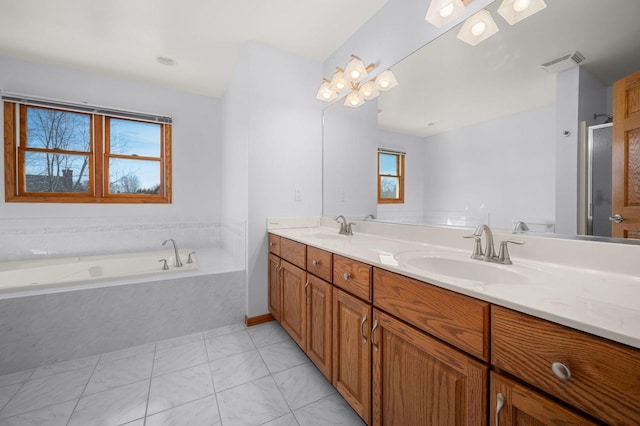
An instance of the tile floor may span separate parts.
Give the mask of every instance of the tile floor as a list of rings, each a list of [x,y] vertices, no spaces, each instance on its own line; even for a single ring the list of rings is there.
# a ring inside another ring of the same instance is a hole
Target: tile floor
[[[93,425],[116,426],[205,425],[267,425],[271,426],[308,425],[363,425],[361,420],[280,326],[272,322],[249,328],[239,324],[52,365],[0,377],[0,425],[88,426]]]

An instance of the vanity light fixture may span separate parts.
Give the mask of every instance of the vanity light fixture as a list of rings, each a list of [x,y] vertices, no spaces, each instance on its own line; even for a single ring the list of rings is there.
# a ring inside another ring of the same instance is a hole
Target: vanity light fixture
[[[316,99],[327,102],[330,102],[337,98],[343,90],[350,90],[345,99],[344,105],[350,107],[357,107],[365,103],[365,101],[371,100],[380,95],[380,91],[386,91],[398,85],[397,79],[390,70],[385,70],[374,79],[365,81],[371,71],[376,68],[374,64],[370,64],[365,67],[361,59],[353,54],[347,65],[344,69],[337,67],[336,71],[331,79],[324,78],[316,95]]]
[[[498,12],[511,26],[530,16],[546,8],[546,4],[544,0],[504,0],[498,9]]]
[[[489,11],[483,9],[470,17],[465,21],[457,36],[457,38],[473,46],[475,46],[498,32],[498,28]]]
[[[466,8],[461,0],[432,0],[426,15],[425,20],[429,22],[438,28],[440,28],[452,22],[466,12]]]

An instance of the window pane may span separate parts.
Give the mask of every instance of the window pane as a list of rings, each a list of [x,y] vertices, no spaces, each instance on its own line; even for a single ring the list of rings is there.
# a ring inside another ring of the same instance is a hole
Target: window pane
[[[50,153],[32,152],[25,152],[25,180],[27,192],[54,192],[87,193],[89,190],[88,163],[89,157],[84,155],[66,155]]]
[[[399,175],[397,168],[397,155],[391,154],[386,154],[380,153],[380,174],[387,175]]]
[[[87,152],[90,152],[90,116],[86,114],[76,113],[47,109],[27,107],[27,146],[37,148],[56,149]]]
[[[110,118],[110,153],[114,154],[143,156],[150,157],[160,157],[161,139],[161,124],[139,122],[120,119]]]
[[[399,199],[399,179],[394,177],[381,177],[381,191],[380,198],[387,199]]]
[[[160,194],[160,161],[133,160],[114,158],[109,158],[109,192],[112,194]]]

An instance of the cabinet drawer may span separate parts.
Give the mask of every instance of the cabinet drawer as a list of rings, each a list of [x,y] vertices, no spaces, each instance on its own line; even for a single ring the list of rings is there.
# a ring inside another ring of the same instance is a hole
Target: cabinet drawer
[[[306,245],[301,243],[290,240],[285,238],[281,238],[280,245],[280,256],[291,263],[300,268],[305,269],[306,265]]]
[[[635,349],[566,327],[500,307],[494,306],[492,310],[492,364],[528,382],[546,392],[605,422],[613,424],[638,424],[640,417],[640,350]],[[570,370],[560,371],[563,366],[556,364],[556,371],[565,374],[570,371],[569,379],[560,379],[551,368],[554,363],[561,363]]]
[[[269,242],[268,244],[269,248],[269,252],[274,254],[278,256],[280,256],[281,237],[276,235],[270,234],[269,235]]]
[[[332,275],[332,253],[314,247],[308,246],[307,249],[307,262],[306,267],[307,271],[318,277],[319,277],[326,281],[331,281]]]
[[[489,355],[489,303],[444,289],[410,278],[374,267],[374,301],[374,305],[428,333],[441,339],[478,358],[488,361]]]
[[[333,264],[333,283],[338,286],[359,297],[371,303],[371,284],[372,266],[347,258],[338,255],[334,255]]]

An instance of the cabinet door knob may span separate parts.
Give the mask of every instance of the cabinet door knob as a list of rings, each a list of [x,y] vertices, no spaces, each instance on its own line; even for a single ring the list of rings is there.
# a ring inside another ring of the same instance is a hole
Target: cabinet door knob
[[[276,244],[273,242],[269,242],[269,246],[273,246]]]
[[[349,273],[344,273],[343,275],[343,279],[345,280],[349,280],[351,276]]]
[[[499,426],[499,414],[503,408],[505,403],[505,398],[503,394],[499,392],[496,396],[496,407],[495,422],[495,426]]]
[[[318,260],[314,259],[313,258],[312,263],[315,266],[317,266],[321,263]]]
[[[551,366],[551,369],[555,376],[562,380],[569,380],[571,377],[571,373],[570,369],[566,364],[559,362],[553,362]]]
[[[378,345],[375,341],[375,332],[378,327],[378,320],[375,320],[372,327],[371,336],[373,349],[377,352],[379,350],[379,346]]]
[[[367,316],[365,313],[364,315],[361,322],[361,336],[364,344],[365,343],[367,342],[367,339],[364,330],[364,325],[366,324],[367,320]]]

